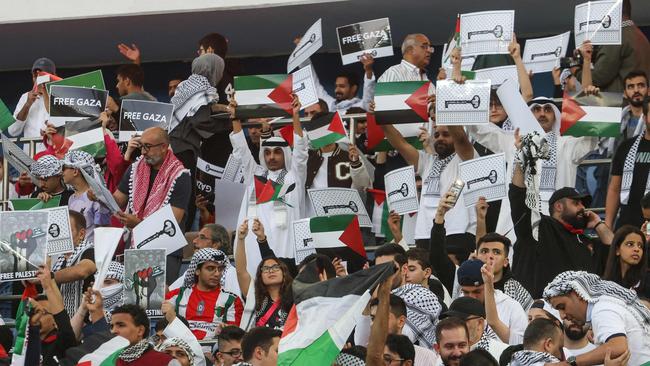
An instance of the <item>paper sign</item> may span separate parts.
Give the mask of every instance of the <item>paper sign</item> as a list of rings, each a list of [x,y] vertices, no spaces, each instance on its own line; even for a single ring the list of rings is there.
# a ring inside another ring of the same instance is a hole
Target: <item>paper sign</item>
[[[308,256],[316,253],[316,251],[310,228],[310,218],[303,219],[294,221],[292,227],[293,231],[294,245],[295,250],[294,255],[296,265],[298,265]]]
[[[305,33],[289,57],[287,65],[287,73],[289,73],[298,67],[319,49],[323,46],[322,35],[322,22],[319,18]]]
[[[147,316],[154,317],[163,317],[161,309],[162,303],[165,299],[166,257],[166,253],[165,249],[137,249],[135,250],[125,250],[124,257],[124,304],[135,304],[146,310]]]
[[[92,176],[84,169],[80,169],[84,178],[90,187],[97,198],[103,205],[107,207],[112,214],[122,211],[118,205],[109,189],[105,185],[103,177],[96,172]]]
[[[172,210],[171,205],[167,204],[146,218],[135,227],[132,232],[134,237],[135,249],[166,249],[170,254],[184,247],[187,243],[183,233],[177,222]]]
[[[48,256],[64,253],[69,253],[74,251],[74,243],[73,245],[68,209],[67,205],[54,208],[47,209],[48,217],[47,244],[47,252]]]
[[[506,197],[507,193],[506,180],[506,162],[504,153],[500,153],[477,158],[459,163],[459,178],[465,182],[465,188],[462,193],[466,207],[474,206],[478,201],[479,197],[485,197],[488,202],[499,200]]]
[[[598,1],[592,1],[575,6],[574,26],[575,42],[577,48],[586,40],[590,40],[593,45],[621,45],[622,11],[622,0],[602,0]]]
[[[298,70],[292,74],[293,91],[298,97],[301,104],[301,110],[317,103],[319,100],[314,82],[312,65],[307,65],[307,66]]]
[[[98,70],[74,76],[57,81],[46,84],[47,91],[51,94],[50,88],[54,85],[61,85],[79,87],[95,89],[105,90],[106,88],[104,82],[103,75],[101,70]]]
[[[12,211],[0,212],[0,282],[34,279],[39,266],[45,264],[47,253],[48,212],[44,210],[38,211]]]
[[[469,80],[462,84],[458,84],[452,80],[441,80],[437,82],[436,95],[436,125],[459,125],[482,124],[489,123],[489,112],[491,84],[489,80]]]
[[[21,173],[25,172],[29,174],[33,183],[38,185],[38,180],[31,174],[30,167],[35,161],[13,142],[3,134],[1,135],[3,154],[4,158],[7,158],[8,164],[12,166]]]
[[[560,65],[560,58],[566,54],[568,47],[570,31],[556,36],[527,40],[525,46],[522,59],[527,69],[535,73],[549,72]]]
[[[491,80],[491,85],[496,86],[502,85],[506,80],[514,80],[517,90],[519,90],[519,86],[518,75],[517,70],[515,65],[509,65],[507,66],[503,66],[474,70],[475,76],[475,80]]]
[[[393,49],[390,25],[388,17],[364,22],[337,27],[337,37],[343,65],[359,62],[361,56],[365,53],[371,54],[375,58],[393,56]]]
[[[123,142],[129,140],[132,136],[141,132],[151,127],[161,127],[166,130],[171,120],[174,109],[173,104],[150,101],[134,100],[124,99],[121,104],[119,126],[119,141]]]
[[[518,87],[513,80],[508,80],[497,89],[497,95],[499,99],[515,128],[519,128],[522,136],[537,130],[541,135],[545,133],[535,118],[530,109],[525,102],[519,91]]]
[[[414,166],[409,166],[394,170],[384,175],[387,201],[390,210],[402,215],[410,213],[417,212],[419,208],[415,178]]]
[[[50,102],[50,117],[48,121],[57,127],[62,126],[68,121],[74,121],[84,119],[96,119],[105,110],[108,96],[108,92],[104,90],[67,86],[54,85],[51,87]]]
[[[221,179],[222,176],[224,171],[224,168],[209,163],[199,157],[198,159],[197,157],[197,169],[218,179]]]
[[[512,39],[514,24],[514,10],[506,10],[504,11],[490,11],[461,14],[460,19],[462,53],[466,56],[472,55],[493,54],[508,54],[508,46]]]
[[[237,221],[238,217],[236,213],[239,212],[246,190],[246,185],[238,182],[233,182],[222,179],[217,179],[215,182],[215,194],[214,198],[215,212],[215,217],[219,218],[219,223],[227,229],[232,231],[236,230],[239,224]]]
[[[364,204],[357,190],[349,188],[324,188],[320,189],[308,189],[308,194],[315,212],[317,216],[325,216],[341,214],[356,214],[359,218],[359,225],[363,227],[372,227],[371,221]]]
[[[98,290],[102,287],[112,258],[124,232],[124,228],[100,227],[94,228],[94,239],[95,243],[101,243],[101,245],[95,245],[94,250],[95,262],[97,269],[93,286],[93,290]]]

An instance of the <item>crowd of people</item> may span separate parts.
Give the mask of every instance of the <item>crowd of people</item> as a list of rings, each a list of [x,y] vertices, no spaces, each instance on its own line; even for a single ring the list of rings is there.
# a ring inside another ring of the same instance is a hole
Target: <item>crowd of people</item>
[[[47,58],[36,59],[31,70],[35,87],[20,97],[8,135],[42,139],[29,171],[19,172],[14,194],[47,202],[55,198],[68,207],[74,251],[54,258],[38,268],[37,279],[10,283],[12,294],[32,294],[2,317],[19,319],[27,306],[27,336],[4,325],[0,326],[0,363],[22,365],[102,365],[102,349],[107,363],[121,365],[278,365],[282,334],[296,330],[296,308],[306,287],[351,276],[389,262],[394,273],[371,290],[371,298],[356,324],[336,358],[321,364],[347,365],[639,365],[650,364],[650,282],[648,242],[650,238],[650,133],[648,77],[650,70],[650,43],[633,21],[630,0],[623,1],[622,45],[578,45],[574,53],[582,62],[553,70],[555,95],[535,96],[516,36],[508,46],[507,63],[517,65],[519,91],[545,134],[522,134],[509,117],[493,85],[490,97],[488,124],[465,126],[436,126],[435,80],[431,84],[428,100],[431,129],[423,128],[414,139],[392,124],[368,126],[375,109],[374,90],[381,82],[426,81],[433,48],[426,34],[409,34],[402,40],[402,61],[377,76],[372,54],[361,56],[359,75],[347,72],[337,75],[333,96],[316,80],[319,102],[303,109],[297,95],[292,95],[290,124],[278,126],[268,118],[238,119],[237,98],[227,59],[227,38],[214,32],[202,38],[188,78],[169,80],[169,95],[175,111],[169,126],[148,128],[124,143],[115,139],[122,100],[156,100],[146,91],[145,70],[138,46],[118,45],[119,51],[132,62],[117,68],[116,98],[109,97],[106,110],[99,117],[104,134],[105,156],[94,156],[82,150],[67,150],[58,144],[61,131],[50,123],[47,89],[36,81],[41,74],[57,75],[55,63]],[[361,228],[366,246],[375,245],[362,268],[354,268],[348,260],[316,252],[299,261],[296,257],[291,222],[316,215],[306,189],[331,187],[353,188],[366,200],[373,222],[372,229]],[[167,254],[165,296],[159,317],[149,317],[145,308],[125,301],[124,250],[132,248],[131,230],[167,204],[185,236],[188,247]],[[619,138],[565,136],[560,133],[561,109],[557,96],[580,93],[597,96],[604,91],[620,93],[623,107]],[[454,187],[462,161],[504,152],[507,163],[507,197],[490,203],[482,196],[476,205],[467,207]],[[202,172],[198,160],[223,168],[229,160],[239,163],[245,191],[241,207],[228,214],[237,218],[237,230],[228,231],[214,201],[196,188]],[[411,165],[417,175],[419,210],[411,215],[373,213],[373,192],[385,192],[384,174]],[[330,112],[356,116],[347,127],[354,135],[314,149],[304,126]],[[584,180],[583,159],[592,157],[611,158],[611,172],[593,196],[575,188]],[[125,233],[110,263],[96,263],[94,250],[105,245],[94,236],[95,227],[125,227]],[[281,199],[257,204],[258,176],[282,187],[293,187]],[[436,79],[465,84],[461,47],[451,53],[452,70],[440,69]],[[120,210],[113,213],[87,180],[99,172]],[[391,147],[382,151],[368,147],[368,129],[380,129]],[[545,159],[534,155],[541,140],[550,151]],[[102,265],[107,275],[100,286],[91,286]],[[595,205],[605,206],[604,213],[590,210]],[[184,272],[183,256],[191,258]]]

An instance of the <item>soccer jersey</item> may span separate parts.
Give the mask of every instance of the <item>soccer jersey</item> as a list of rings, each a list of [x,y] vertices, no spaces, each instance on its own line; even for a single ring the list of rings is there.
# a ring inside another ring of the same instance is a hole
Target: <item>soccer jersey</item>
[[[243,311],[243,305],[241,299],[234,293],[218,288],[212,291],[200,291],[195,284],[192,288],[186,288],[182,287],[172,291],[167,294],[167,298],[175,304],[176,309],[176,313],[186,318],[189,324],[190,329],[198,340],[213,338],[217,335],[217,331],[224,325],[239,325]]]

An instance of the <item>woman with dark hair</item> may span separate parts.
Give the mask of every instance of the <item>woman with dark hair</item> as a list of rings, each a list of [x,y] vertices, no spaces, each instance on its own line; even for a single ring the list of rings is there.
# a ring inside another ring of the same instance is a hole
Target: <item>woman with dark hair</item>
[[[624,287],[636,291],[639,297],[644,298],[650,298],[650,274],[648,271],[648,249],[644,233],[636,227],[629,225],[625,225],[617,230],[612,242],[603,279],[613,281]]]
[[[253,310],[253,315],[250,319],[255,322],[250,326],[255,327],[265,326],[282,330],[293,303],[292,283],[293,279],[287,266],[280,260],[273,256],[264,256],[257,268],[254,283],[254,293],[251,297],[249,293],[251,286],[251,277],[247,270],[245,239],[248,231],[248,219],[239,226],[238,241],[235,256],[235,261],[238,280],[242,296],[247,302],[245,310]],[[257,219],[253,219],[251,231],[256,235],[259,245],[268,246],[263,224]],[[250,301],[254,301],[254,307],[249,306]]]

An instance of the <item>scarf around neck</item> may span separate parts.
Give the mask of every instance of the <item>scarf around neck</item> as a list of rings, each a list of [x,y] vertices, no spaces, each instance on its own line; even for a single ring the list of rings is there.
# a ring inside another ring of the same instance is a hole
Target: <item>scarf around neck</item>
[[[171,101],[174,106],[174,112],[168,128],[169,133],[179,125],[184,118],[193,116],[201,107],[219,99],[217,90],[213,87],[205,76],[196,74],[192,74],[188,79],[183,81],[179,84]]]
[[[446,167],[456,155],[456,153],[453,153],[448,156],[442,159],[437,156],[435,158],[430,172],[428,176],[425,181],[426,185],[425,195],[432,195],[437,197],[441,197],[440,188],[440,177],[442,173]]]
[[[120,354],[118,357],[121,360],[125,362],[132,362],[136,360],[142,356],[150,347],[147,339],[144,339],[134,345],[126,347]]]
[[[512,357],[513,361],[510,365],[525,366],[530,366],[538,364],[557,363],[561,362],[556,357],[548,353],[529,350],[523,350],[514,353]]]
[[[621,186],[620,198],[621,204],[627,205],[629,200],[630,191],[633,179],[634,169],[636,158],[640,144],[645,134],[645,128],[636,138],[634,142],[629,150],[627,154],[624,162]],[[647,179],[644,193],[650,191],[650,179],[648,179]],[[648,177],[650,178],[650,172]]]
[[[156,176],[149,193],[149,182],[152,168],[141,155],[132,166],[129,184],[129,201],[128,206],[132,214],[142,219],[147,217],[169,202],[172,193],[175,187],[176,181],[181,174],[190,172],[183,165],[174,155],[171,150],[168,150],[164,160]]]

